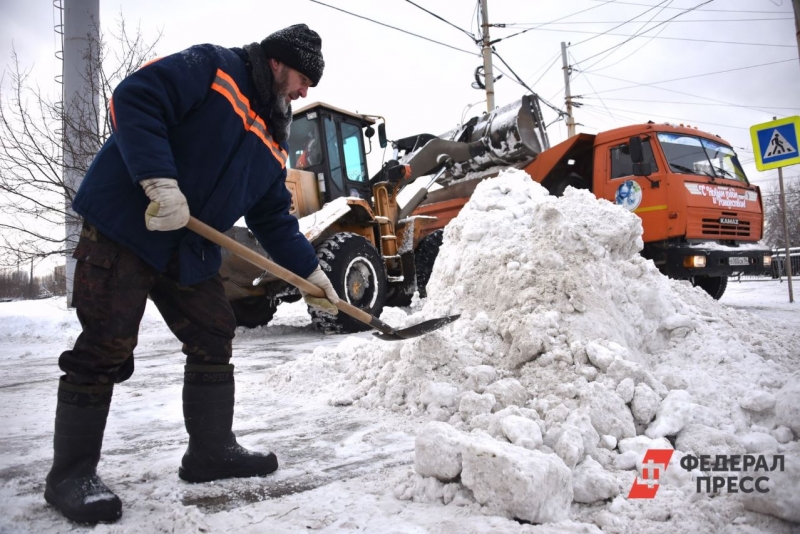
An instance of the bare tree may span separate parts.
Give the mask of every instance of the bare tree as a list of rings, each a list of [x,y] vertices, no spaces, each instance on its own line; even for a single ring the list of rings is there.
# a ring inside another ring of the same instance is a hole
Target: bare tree
[[[10,266],[36,258],[40,259],[53,255],[64,255],[70,247],[63,228],[68,217],[66,206],[70,204],[75,193],[64,181],[64,164],[82,176],[87,171],[94,156],[111,134],[109,104],[113,90],[119,82],[155,56],[154,49],[161,37],[160,33],[149,43],[145,41],[139,28],[130,35],[120,14],[116,30],[107,40],[102,32],[98,31],[99,38],[88,37],[85,55],[87,72],[82,74],[93,91],[72,102],[65,102],[47,95],[30,82],[30,70],[20,66],[16,53],[12,53],[11,70],[3,75],[9,78],[10,91],[4,91],[5,83],[0,83],[0,214],[0,265]],[[64,145],[64,130],[79,133]],[[74,109],[82,110],[79,114],[65,112]]]
[[[766,220],[764,240],[768,246],[775,248],[785,248],[785,242],[782,211],[779,186],[777,184],[764,194]],[[784,176],[784,188],[786,196],[786,204],[787,218],[790,247],[800,246],[800,180],[799,176],[789,177]]]

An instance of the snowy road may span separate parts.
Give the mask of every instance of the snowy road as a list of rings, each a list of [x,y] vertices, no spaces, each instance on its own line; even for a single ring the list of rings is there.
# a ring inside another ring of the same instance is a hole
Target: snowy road
[[[182,359],[180,348],[153,309],[148,308],[136,357],[136,371],[131,380],[116,388],[100,468],[103,479],[119,493],[125,505],[123,519],[115,525],[99,525],[94,532],[193,532],[203,528],[210,532],[295,532],[309,528],[327,531],[418,532],[454,529],[477,532],[521,532],[532,528],[499,517],[485,516],[471,506],[457,508],[395,500],[391,483],[413,465],[414,421],[387,412],[380,414],[358,408],[329,406],[324,397],[275,395],[265,383],[265,374],[276,365],[308,354],[321,345],[336,346],[345,336],[324,336],[313,330],[301,305],[283,305],[271,327],[239,332],[235,345],[237,408],[234,428],[244,446],[275,450],[282,467],[273,477],[191,485],[178,480],[177,469],[186,441],[180,406]],[[60,532],[84,528],[69,524],[43,502],[43,481],[50,463],[58,352],[71,343],[78,332],[77,322],[60,301],[0,303],[0,406],[3,431],[0,438],[0,532]],[[789,305],[784,282],[748,282],[730,285],[722,302],[794,329],[800,322],[796,305]]]

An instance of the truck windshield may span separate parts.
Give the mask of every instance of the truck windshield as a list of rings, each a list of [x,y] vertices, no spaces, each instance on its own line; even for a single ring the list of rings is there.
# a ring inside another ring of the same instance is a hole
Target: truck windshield
[[[748,181],[736,154],[732,148],[717,142],[702,137],[670,133],[659,133],[658,138],[671,170],[678,173],[691,174],[736,180],[747,184]]]

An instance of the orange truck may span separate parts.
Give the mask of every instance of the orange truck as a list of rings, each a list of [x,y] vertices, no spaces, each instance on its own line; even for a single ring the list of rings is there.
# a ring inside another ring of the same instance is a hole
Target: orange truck
[[[553,195],[561,196],[567,187],[586,189],[639,215],[643,223],[644,254],[667,276],[690,280],[716,298],[722,297],[729,275],[762,273],[769,267],[770,250],[760,245],[764,220],[760,188],[749,183],[733,148],[721,138],[689,127],[650,123],[623,127],[594,135],[580,134],[550,148],[535,96],[527,95],[520,100],[473,119],[443,135],[421,134],[392,141],[395,156],[370,178],[365,159],[371,149],[378,117],[349,112],[323,103],[315,103],[295,111],[291,132],[287,186],[292,194],[292,213],[299,218],[301,231],[315,247],[321,263],[341,298],[377,317],[385,305],[406,306],[416,290],[422,297],[440,246],[444,226],[461,211],[480,181],[511,167],[523,169]],[[223,252],[222,279],[239,324],[250,327],[268,324],[280,303],[299,300],[299,291],[241,259]],[[324,331],[349,332],[363,329],[359,322],[309,309],[313,321]],[[227,234],[260,253],[265,253],[246,228],[235,226]],[[422,177],[424,184],[407,200],[400,202],[400,191]],[[387,146],[384,121],[377,128],[380,147]]]
[[[764,219],[762,197],[758,187],[749,183],[734,150],[721,138],[688,126],[649,123],[619,128],[594,135],[579,134],[539,154],[522,168],[536,181],[559,197],[567,186],[590,190],[597,198],[603,198],[637,214],[642,219],[644,247],[642,254],[653,261],[665,275],[678,279],[688,279],[718,300],[724,293],[728,277],[739,274],[762,274],[771,267],[770,249],[757,244],[762,237]],[[436,222],[428,226],[424,232],[431,234],[442,228],[460,211],[479,180],[461,182],[455,190],[432,191],[414,213],[437,217]]]

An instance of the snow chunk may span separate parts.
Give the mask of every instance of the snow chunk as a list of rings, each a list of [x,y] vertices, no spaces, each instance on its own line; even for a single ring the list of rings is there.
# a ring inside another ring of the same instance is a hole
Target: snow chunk
[[[738,438],[745,449],[747,453],[760,454],[773,454],[777,453],[778,443],[774,437],[768,434],[759,432],[752,432]]]
[[[458,392],[457,387],[452,384],[444,382],[427,382],[423,388],[420,397],[421,403],[425,406],[435,403],[439,406],[453,406],[455,402],[455,398]]]
[[[585,349],[590,362],[596,367],[605,372],[611,364],[618,356],[614,352],[603,346],[595,342],[591,342],[586,345]]]
[[[493,383],[485,388],[484,394],[490,394],[494,396],[496,400],[494,410],[498,410],[513,405],[520,406],[524,406],[528,398],[528,391],[521,385],[519,381],[513,378],[506,378]]]
[[[768,472],[769,480],[768,484],[770,492],[766,493],[754,492],[740,493],[745,509],[756,512],[771,515],[791,522],[800,523],[800,462],[799,451],[795,450],[793,454],[785,454],[784,471],[772,471]],[[760,476],[754,472],[742,474],[748,476]]]
[[[617,439],[632,437],[636,435],[633,418],[629,409],[618,395],[603,385],[596,382],[592,382],[580,392],[581,406],[587,408],[593,425],[599,434],[611,435]]]
[[[635,389],[635,381],[631,378],[625,378],[617,385],[616,392],[621,398],[625,404],[629,404],[633,400]]]
[[[679,434],[676,441],[676,448],[685,452],[693,452],[696,456],[703,455],[715,456],[718,455],[725,455],[742,454],[746,451],[739,443],[735,436],[724,431],[698,423],[693,423],[686,426]]]
[[[653,438],[678,434],[683,428],[693,420],[692,403],[691,395],[686,390],[672,390],[662,402],[658,408],[655,421],[649,425],[645,433],[648,437]]]
[[[743,397],[739,398],[739,405],[744,409],[756,412],[762,412],[772,409],[776,403],[776,399],[774,395],[768,392],[757,390],[747,392]]]
[[[633,416],[636,421],[642,424],[648,424],[656,414],[661,400],[658,394],[646,384],[639,384],[635,386],[631,406],[631,411]]]
[[[619,494],[619,488],[616,479],[613,474],[607,471],[595,460],[591,456],[587,456],[573,471],[572,478],[573,498],[575,502],[586,503],[591,503],[612,498]]]
[[[770,434],[781,444],[785,444],[791,442],[794,438],[792,431],[788,427],[780,425],[771,431],[770,430]]]
[[[570,471],[558,457],[500,442],[487,437],[472,440],[464,446],[462,452],[463,470],[461,476],[463,485],[472,490],[477,502],[516,518],[536,523],[556,522],[568,519],[573,496]]]
[[[636,437],[620,440],[618,444],[618,448],[621,453],[633,452],[636,453],[639,459],[643,458],[648,449],[671,449],[673,448],[669,441],[663,437],[654,439],[649,438],[646,436],[636,436]]]
[[[528,449],[535,449],[542,445],[543,441],[541,430],[538,424],[530,419],[520,416],[512,415],[504,418],[499,422],[503,433],[510,442],[516,445],[524,447]]]
[[[462,463],[461,448],[467,436],[457,430],[447,423],[433,421],[426,424],[420,431],[415,440],[415,471],[421,475],[431,477],[447,482],[458,477],[462,469]]]
[[[789,427],[796,436],[800,435],[800,373],[794,373],[777,393],[775,407],[776,419],[779,424]]]
[[[560,429],[560,431],[553,447],[554,451],[570,469],[574,469],[577,464],[584,458],[585,450],[583,436],[580,430],[575,426],[568,424],[564,424]]]
[[[461,398],[459,405],[459,412],[466,418],[481,414],[487,414],[491,412],[496,402],[494,395],[488,394],[479,394],[473,391],[467,391]]]

